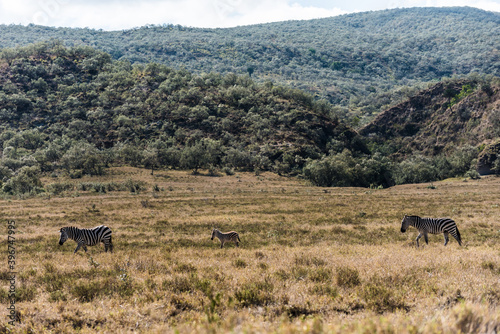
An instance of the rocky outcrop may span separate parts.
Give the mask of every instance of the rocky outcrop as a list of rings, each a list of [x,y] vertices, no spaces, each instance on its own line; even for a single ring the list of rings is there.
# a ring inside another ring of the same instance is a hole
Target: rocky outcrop
[[[480,175],[487,175],[494,174],[500,172],[494,170],[495,161],[500,158],[500,140],[497,141],[485,147],[481,153],[478,158],[477,166],[477,170]]]
[[[403,155],[414,152],[419,152],[430,156],[451,151],[460,146],[467,145],[477,146],[490,144],[500,137],[500,87],[498,83],[475,80],[454,80],[456,81],[441,82],[423,91],[403,102],[379,114],[374,121],[359,130],[360,134],[376,142],[380,145],[389,146],[396,155]]]

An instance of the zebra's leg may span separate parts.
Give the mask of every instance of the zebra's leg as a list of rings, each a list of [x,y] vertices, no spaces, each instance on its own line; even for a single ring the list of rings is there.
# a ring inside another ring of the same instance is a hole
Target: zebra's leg
[[[225,242],[221,241],[221,247],[220,248],[222,249],[224,245],[224,243]]]
[[[428,235],[425,231],[424,234],[424,239],[426,243],[427,245],[428,243]]]
[[[422,235],[420,232],[416,239],[417,248],[418,246],[419,248],[419,240],[422,236]]]
[[[103,241],[105,245],[105,250],[107,253],[108,249],[112,254],[113,248],[112,239],[110,235],[109,239]]]
[[[79,250],[82,245],[83,244],[78,243],[76,248],[74,252],[75,253]]]
[[[447,233],[446,231],[443,233],[444,235],[445,242],[444,245],[445,247],[449,241],[448,231]]]
[[[86,245],[83,244],[82,246],[85,252],[87,252],[87,248]]]

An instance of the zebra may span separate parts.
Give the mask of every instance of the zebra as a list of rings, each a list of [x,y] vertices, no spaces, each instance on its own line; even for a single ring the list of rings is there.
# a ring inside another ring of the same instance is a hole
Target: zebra
[[[110,228],[104,225],[100,225],[91,229],[81,229],[72,226],[68,227],[64,227],[60,229],[61,237],[60,235],[59,245],[63,245],[66,240],[71,239],[77,242],[77,246],[74,252],[75,254],[82,246],[86,253],[87,251],[87,246],[92,246],[96,245],[100,242],[104,242],[105,250],[107,253],[108,249],[113,252],[113,247],[111,234],[112,232]]]
[[[218,229],[214,228],[212,232],[211,239],[212,241],[216,236],[221,242],[221,247],[219,248],[223,248],[225,242],[230,241],[235,243],[236,247],[239,247],[239,242],[241,242],[241,241],[237,232],[233,231],[225,233],[220,232]]]
[[[426,244],[428,244],[428,233],[435,234],[443,233],[445,241],[444,246],[446,246],[449,240],[448,234],[450,234],[456,239],[460,246],[462,245],[461,236],[456,224],[452,219],[448,218],[422,218],[418,216],[409,216],[405,215],[402,221],[401,226],[401,232],[404,233],[410,225],[418,229],[419,233],[416,239],[417,248],[419,245],[419,240],[423,235],[425,240]]]

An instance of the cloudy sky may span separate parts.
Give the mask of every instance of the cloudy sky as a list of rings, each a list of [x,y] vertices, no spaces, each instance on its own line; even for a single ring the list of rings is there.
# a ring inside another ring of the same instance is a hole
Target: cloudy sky
[[[500,0],[352,0],[348,1],[316,0],[130,0],[0,0],[0,24],[27,24],[32,23],[49,26],[61,27],[86,27],[107,30],[120,30],[152,24],[177,24],[193,27],[225,27],[297,19],[308,19],[334,16],[348,13],[402,7],[417,7],[467,6],[500,12]]]

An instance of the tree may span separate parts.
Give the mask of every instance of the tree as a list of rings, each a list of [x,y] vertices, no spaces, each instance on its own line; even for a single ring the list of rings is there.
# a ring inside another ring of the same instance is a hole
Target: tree
[[[150,168],[151,170],[151,175],[154,175],[154,170],[155,168],[159,168],[160,162],[159,164],[158,150],[154,148],[150,147],[149,147],[144,151],[143,156],[143,160],[142,162],[145,168]]]
[[[12,177],[4,184],[3,189],[4,192],[9,194],[16,195],[39,192],[42,188],[42,184],[40,178],[40,169],[36,166],[24,166]]]
[[[194,174],[197,174],[199,169],[203,168],[207,168],[211,166],[220,165],[220,160],[222,156],[221,145],[219,141],[208,139],[203,139],[190,146],[185,147],[181,154],[181,158],[180,162],[182,167],[192,169]]]
[[[94,146],[88,143],[84,142],[78,142],[69,149],[64,155],[61,159],[63,165],[68,171],[73,170],[80,170],[83,174],[94,175],[102,175],[104,172],[105,163],[103,158],[102,160],[101,152]]]

